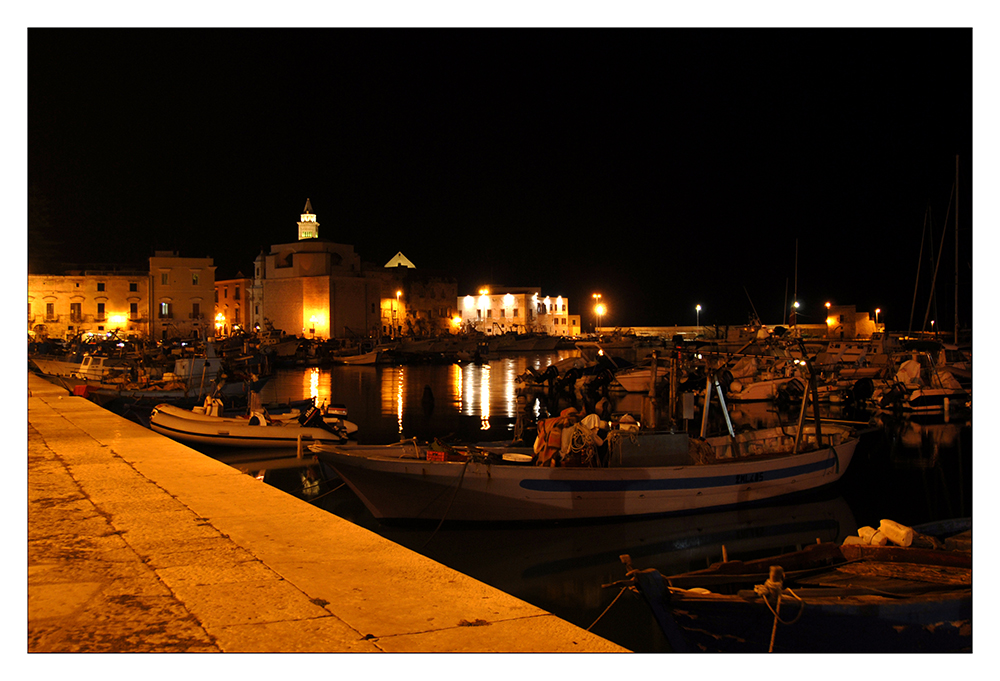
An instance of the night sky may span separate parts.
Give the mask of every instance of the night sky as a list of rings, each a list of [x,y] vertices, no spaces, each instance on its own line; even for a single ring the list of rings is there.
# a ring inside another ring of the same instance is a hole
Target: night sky
[[[919,264],[921,271],[914,326],[922,325],[935,258],[942,253],[935,318],[949,331],[954,327],[955,246],[953,189],[959,157],[959,315],[963,327],[972,325],[973,54],[971,29],[29,29],[27,43],[28,271],[58,263],[145,263],[155,248],[214,258],[219,279],[250,273],[260,250],[297,239],[297,221],[308,197],[319,219],[320,237],[353,245],[364,261],[382,265],[400,250],[420,268],[446,271],[457,278],[460,296],[484,286],[541,286],[543,294],[570,296],[570,311],[592,324],[591,293],[600,292],[609,309],[606,326],[695,324],[695,304],[702,304],[701,324],[742,324],[755,308],[764,323],[780,323],[797,287],[801,322],[823,322],[826,301],[874,312],[894,330],[908,329]]]

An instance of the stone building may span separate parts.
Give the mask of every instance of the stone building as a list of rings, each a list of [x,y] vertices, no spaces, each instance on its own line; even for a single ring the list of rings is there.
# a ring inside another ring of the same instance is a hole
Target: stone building
[[[104,336],[117,331],[120,338],[148,336],[150,317],[149,273],[135,270],[85,270],[61,275],[28,275],[28,331],[30,336],[37,338],[68,338],[90,334]]]
[[[461,327],[489,334],[512,332],[521,333],[543,333],[551,335],[576,336],[580,334],[580,315],[569,315],[568,298],[561,297],[541,296],[539,287],[495,287],[494,289],[482,288],[476,296],[469,294],[457,300]]]
[[[150,336],[155,340],[192,337],[214,338],[214,323],[211,317],[213,313],[215,284],[215,268],[212,257],[181,257],[177,251],[156,251],[149,259],[150,296],[151,306]]]
[[[263,328],[266,322],[287,333],[304,337],[325,338],[365,337],[379,330],[381,318],[381,286],[379,281],[363,276],[360,256],[355,253],[353,246],[335,243],[319,237],[319,223],[308,198],[298,226],[298,241],[272,245],[269,252],[260,254],[255,261],[253,282],[250,291],[250,315],[247,321]]]
[[[246,277],[240,272],[234,278],[215,282],[214,303],[214,327],[216,336],[227,336],[241,329],[253,332],[252,313],[252,305],[253,279]]]
[[[826,337],[833,339],[844,339],[869,338],[876,332],[884,329],[884,324],[876,325],[868,312],[857,312],[855,305],[827,305],[827,318],[826,322],[827,330]]]
[[[381,316],[380,331],[383,338],[439,336],[459,330],[454,323],[456,312],[452,304],[457,299],[457,282],[455,278],[441,271],[418,269],[403,253],[398,253],[381,268],[365,264],[365,276],[378,279],[381,283]]]

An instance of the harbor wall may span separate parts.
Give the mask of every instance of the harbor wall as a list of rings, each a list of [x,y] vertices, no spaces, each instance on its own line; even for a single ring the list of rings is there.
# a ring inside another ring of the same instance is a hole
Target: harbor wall
[[[322,510],[29,374],[28,383],[28,651],[38,652],[626,652],[621,647],[531,605]]]

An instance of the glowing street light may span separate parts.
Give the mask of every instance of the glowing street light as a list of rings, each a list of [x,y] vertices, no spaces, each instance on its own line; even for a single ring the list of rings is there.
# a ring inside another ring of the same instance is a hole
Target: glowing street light
[[[701,304],[697,304],[696,307],[696,326],[700,327],[700,312],[702,308]]]
[[[875,311],[875,320],[876,328],[878,325],[878,317],[881,311],[880,308],[876,308]]]
[[[396,303],[392,313],[393,323],[392,338],[396,338],[397,332],[397,311],[399,307],[399,301],[402,291],[397,289],[396,294]]]
[[[599,329],[602,324],[602,318],[606,311],[606,308],[601,301],[603,295],[599,293],[595,293],[591,295],[596,302],[594,309],[598,319],[597,326]]]

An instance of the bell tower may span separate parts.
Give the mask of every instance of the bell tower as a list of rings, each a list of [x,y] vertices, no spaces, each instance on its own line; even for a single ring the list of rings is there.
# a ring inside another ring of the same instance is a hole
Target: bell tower
[[[318,230],[319,224],[316,220],[316,216],[312,211],[310,199],[308,197],[300,220],[298,223],[298,239],[303,240],[307,239],[318,238]]]

